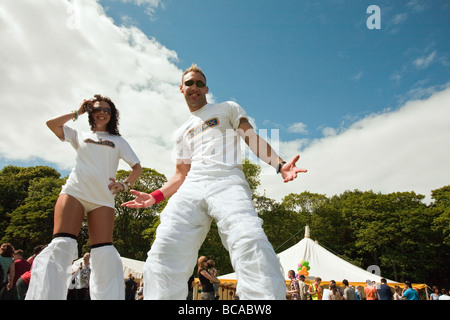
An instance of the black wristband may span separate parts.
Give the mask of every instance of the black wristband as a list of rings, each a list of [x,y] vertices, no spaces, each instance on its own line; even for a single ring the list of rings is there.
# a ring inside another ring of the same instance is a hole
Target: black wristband
[[[279,174],[283,165],[286,164],[286,161],[283,161],[279,163],[276,171],[277,173],[278,174]]]

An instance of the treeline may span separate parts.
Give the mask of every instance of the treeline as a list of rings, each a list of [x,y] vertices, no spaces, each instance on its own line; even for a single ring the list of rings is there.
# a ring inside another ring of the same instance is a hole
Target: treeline
[[[260,182],[260,167],[245,160],[244,171],[253,193],[253,200],[256,210],[264,222],[263,227],[277,254],[303,239],[305,225],[310,225],[311,238],[342,258],[365,269],[370,265],[378,265],[384,277],[399,281],[409,280],[415,283],[426,283],[430,285],[450,286],[450,185],[432,191],[432,204],[423,203],[425,196],[411,192],[398,192],[387,194],[355,190],[330,197],[320,194],[306,192],[288,195],[278,202],[256,192]],[[53,229],[53,212],[55,203],[62,186],[67,178],[54,169],[46,166],[25,167],[7,166],[0,171],[0,238],[2,243],[9,242],[17,249],[23,249],[29,256],[36,245],[50,243]],[[128,193],[119,193],[116,197],[116,216],[114,234],[114,244],[122,256],[144,261],[154,239],[159,220],[159,214],[167,204],[167,200],[146,209],[132,209],[119,206],[133,197]],[[233,272],[228,255],[221,242],[214,221],[199,254],[213,258],[221,274]],[[154,169],[145,168],[133,188],[141,191],[150,192],[161,187],[168,179]],[[87,226],[84,223],[78,238],[80,255],[90,250]],[[124,179],[130,172],[121,170],[117,175],[116,179]]]

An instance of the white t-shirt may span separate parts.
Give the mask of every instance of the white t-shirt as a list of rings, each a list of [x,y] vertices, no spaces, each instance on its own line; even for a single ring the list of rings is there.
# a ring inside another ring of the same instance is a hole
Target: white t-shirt
[[[237,131],[241,118],[248,118],[244,110],[236,103],[230,101],[217,104],[207,104],[199,110],[191,113],[189,120],[182,125],[175,133],[175,156],[177,160],[182,160],[192,165],[188,176],[207,175],[212,175],[217,176],[230,174],[230,170],[235,171],[237,170],[242,171],[242,164],[240,144],[240,136]]]
[[[63,187],[61,193],[68,194],[77,198],[103,206],[114,207],[114,196],[107,186],[111,183],[110,178],[115,178],[120,158],[132,167],[140,161],[127,142],[120,136],[112,135],[107,132],[80,132],[67,126],[64,126],[65,141],[70,142],[73,147],[77,151],[76,164],[72,170],[66,183]]]

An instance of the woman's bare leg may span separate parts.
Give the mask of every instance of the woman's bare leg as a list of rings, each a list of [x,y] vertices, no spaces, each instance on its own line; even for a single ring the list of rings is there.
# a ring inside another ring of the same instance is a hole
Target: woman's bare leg
[[[70,234],[77,237],[80,231],[81,227],[84,217],[84,208],[80,202],[75,198],[69,195],[65,194],[61,194],[58,198],[55,206],[54,219],[54,226],[53,235],[62,233],[66,234]]]

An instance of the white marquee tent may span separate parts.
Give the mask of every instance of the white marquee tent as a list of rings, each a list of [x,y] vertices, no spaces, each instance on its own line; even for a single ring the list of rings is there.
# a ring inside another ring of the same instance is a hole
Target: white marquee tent
[[[297,273],[298,264],[303,260],[309,262],[310,269],[306,280],[314,280],[315,277],[320,277],[323,282],[329,282],[331,279],[341,283],[343,279],[347,279],[352,285],[361,285],[365,286],[366,280],[376,281],[378,284],[382,277],[378,275],[355,266],[327,250],[309,237],[309,226],[305,227],[305,237],[298,243],[277,255],[280,261],[285,279],[288,280],[287,273],[289,270],[293,270]],[[222,280],[236,280],[235,272],[218,277]],[[398,282],[387,279],[388,284],[394,284]]]
[[[305,227],[305,237],[300,242],[288,249],[278,254],[281,264],[286,274],[289,269],[296,271],[297,267],[301,260],[308,261],[310,266],[309,275],[309,279],[319,277],[324,281],[334,280],[340,282],[345,279],[354,284],[365,284],[367,279],[379,283],[382,277],[381,276],[358,267],[348,262],[332,253],[313,240],[309,236],[309,226]],[[394,281],[387,279],[387,283],[398,283]]]

